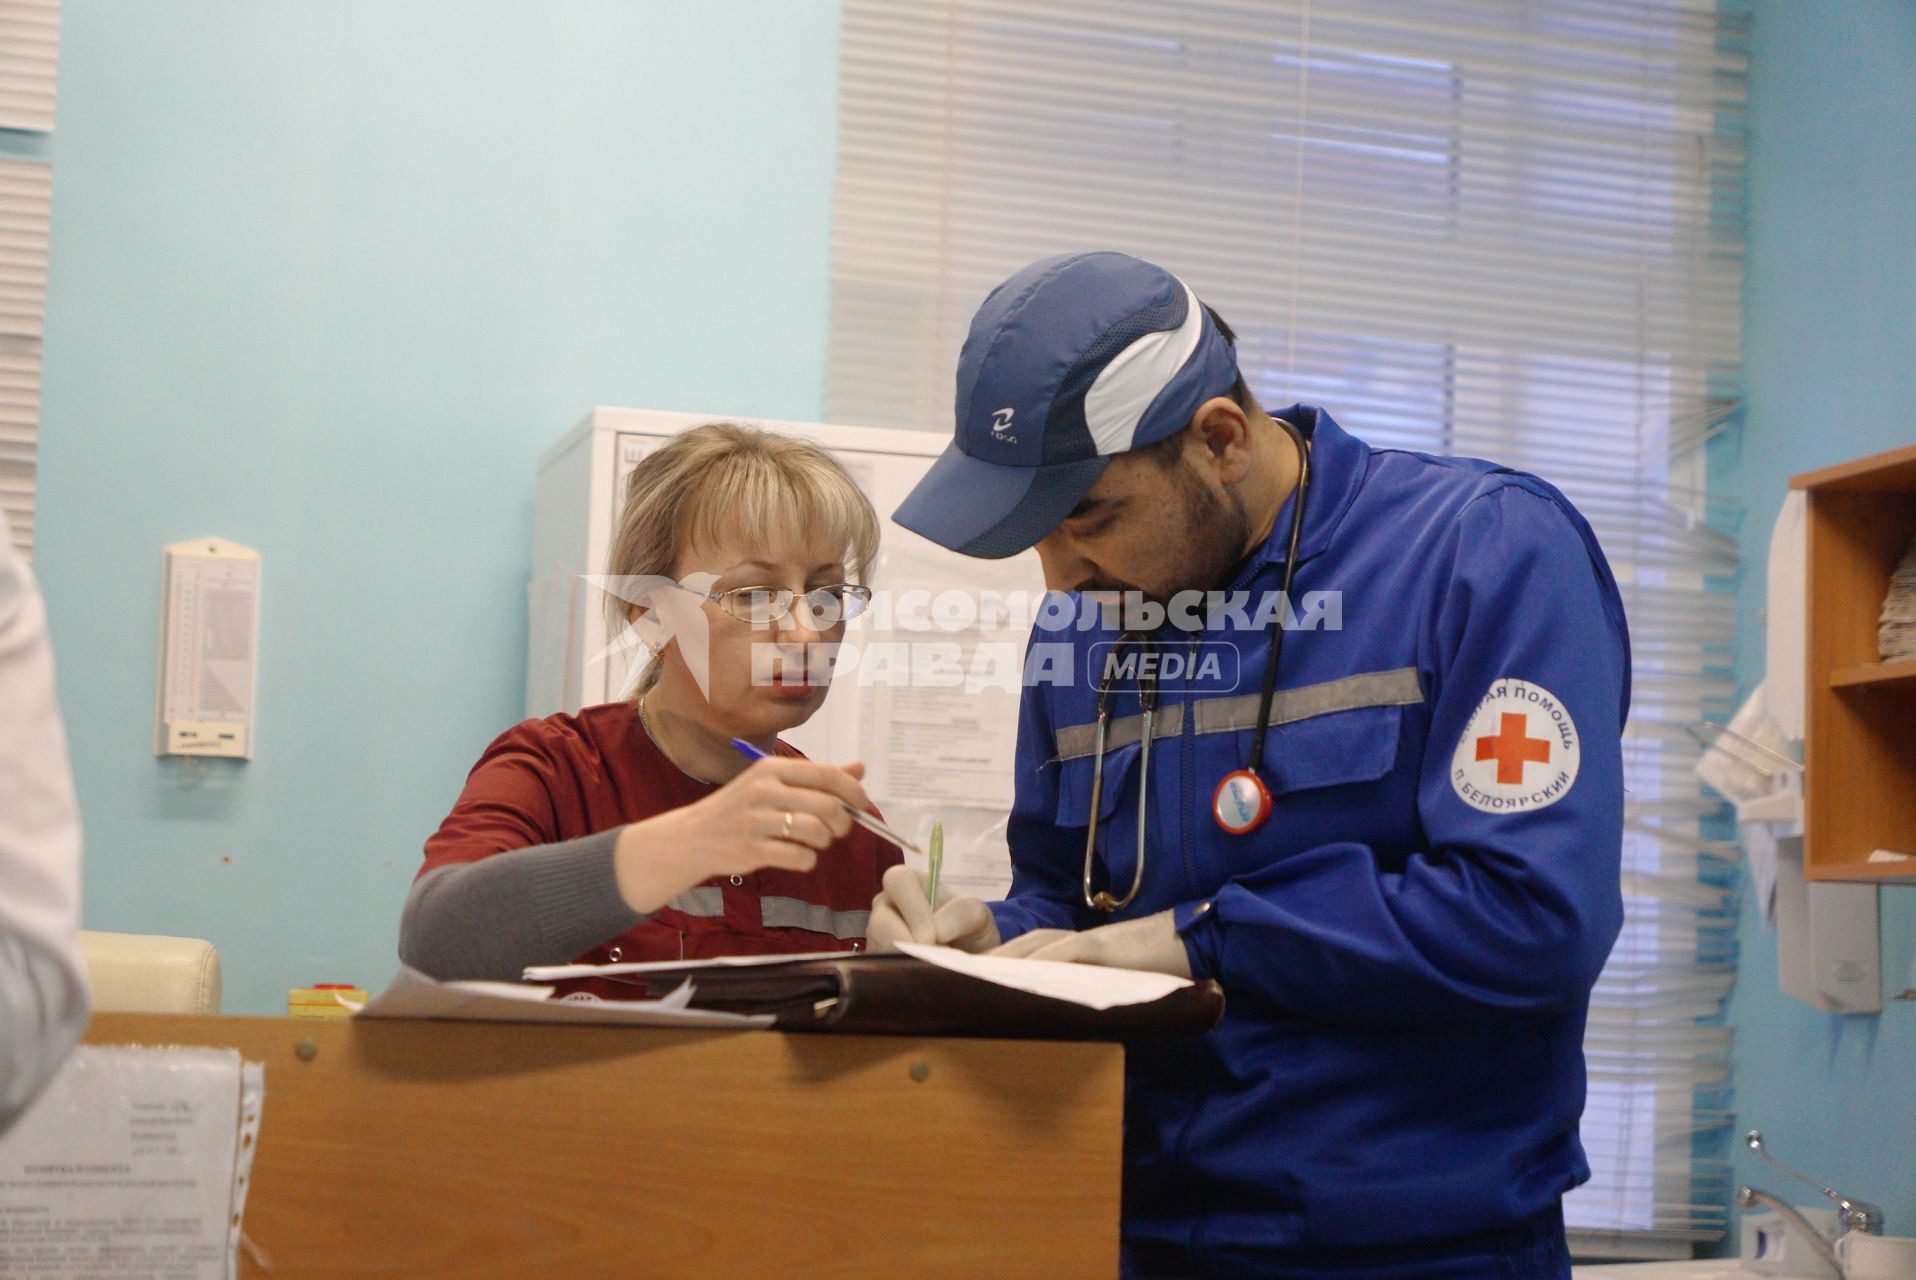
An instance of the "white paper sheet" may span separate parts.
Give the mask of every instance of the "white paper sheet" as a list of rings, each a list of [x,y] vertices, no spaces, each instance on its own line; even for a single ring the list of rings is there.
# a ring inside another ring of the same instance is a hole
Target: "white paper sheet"
[[[1752,821],[1739,824],[1746,860],[1750,868],[1756,905],[1763,924],[1771,932],[1775,932],[1777,920],[1776,894],[1779,832],[1773,824]]]
[[[774,1020],[768,1015],[745,1015],[695,1010],[686,1007],[693,993],[689,982],[664,999],[653,1001],[605,1001],[576,997],[551,1000],[552,986],[489,982],[441,982],[403,966],[386,989],[364,1006],[356,1016],[369,1019],[398,1018],[518,1022],[639,1025],[681,1028],[742,1029],[770,1026]]]
[[[1150,1002],[1191,984],[1189,980],[1164,974],[1060,962],[971,955],[948,947],[901,943],[900,952],[987,982],[1095,1009]],[[640,973],[649,971],[754,966],[812,959],[847,959],[847,952],[827,952],[785,955],[725,957],[693,962],[626,962],[604,965],[574,965],[527,968],[524,975],[530,981]],[[460,984],[466,986],[500,984]]]
[[[522,972],[526,982],[541,983],[595,976],[612,976],[685,969],[754,967],[817,959],[844,959],[848,953],[841,951],[726,956],[693,961],[623,962],[599,965],[579,964],[528,967]],[[668,1001],[680,993],[675,991]]]
[[[264,1073],[231,1050],[81,1046],[22,1120],[0,1142],[0,1276],[163,1276],[171,1280],[232,1280],[247,1180],[256,1144],[241,1143],[242,1131],[258,1132]]]
[[[946,969],[1004,986],[1098,1010],[1151,1002],[1192,984],[1189,980],[1166,974],[1075,963],[977,955],[946,947],[903,943],[900,951]]]
[[[1734,804],[1744,854],[1750,868],[1758,909],[1765,926],[1774,931],[1777,920],[1777,870],[1779,841],[1795,838],[1799,846],[1802,833],[1802,772],[1785,766],[1771,754],[1788,758],[1790,744],[1772,716],[1768,683],[1759,683],[1729,723],[1729,732],[1719,735],[1701,755],[1695,768],[1697,775]]]
[[[1782,775],[1798,773],[1776,758],[1790,759],[1789,744],[1770,712],[1767,684],[1758,684],[1726,726],[1728,731],[1717,736],[1700,756],[1695,767],[1696,774],[1734,804],[1739,805],[1766,796],[1778,789]]]

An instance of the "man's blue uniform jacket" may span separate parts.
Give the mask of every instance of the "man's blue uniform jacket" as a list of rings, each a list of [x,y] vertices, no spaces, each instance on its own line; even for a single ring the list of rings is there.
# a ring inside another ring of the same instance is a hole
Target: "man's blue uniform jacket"
[[[1259,830],[1233,837],[1211,815],[1216,785],[1246,760],[1271,637],[1228,615],[1198,636],[1165,629],[1154,638],[1216,668],[1162,682],[1151,760],[1142,894],[1117,920],[1173,910],[1195,976],[1224,984],[1228,1013],[1211,1034],[1133,1047],[1128,1063],[1124,1205],[1125,1244],[1206,1274],[1261,1270],[1325,1251],[1400,1245],[1406,1253],[1551,1215],[1561,1195],[1589,1175],[1577,1133],[1586,1087],[1581,1044],[1589,992],[1620,929],[1621,733],[1630,691],[1626,626],[1617,587],[1587,523],[1557,490],[1537,478],[1480,461],[1370,448],[1309,405],[1280,412],[1311,436],[1313,473],[1291,601],[1304,627],[1286,634],[1262,772],[1276,805]],[[1041,619],[1028,658],[1009,839],[1015,875],[1008,900],[991,905],[1006,940],[1036,927],[1088,928],[1111,920],[1083,907],[1080,886],[1092,789],[1096,680],[1118,627],[1048,629]],[[1096,880],[1121,896],[1135,869],[1140,721],[1136,684],[1117,680],[1104,771]],[[1241,568],[1230,591],[1277,592],[1292,518],[1288,501],[1265,544]]]

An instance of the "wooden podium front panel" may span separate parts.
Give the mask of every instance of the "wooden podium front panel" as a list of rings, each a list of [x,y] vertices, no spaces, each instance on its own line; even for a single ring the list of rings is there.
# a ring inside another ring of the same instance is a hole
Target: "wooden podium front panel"
[[[334,1021],[101,1013],[87,1030],[88,1043],[229,1046],[266,1066],[266,1105],[244,1228],[272,1270],[241,1256],[241,1276],[271,1280],[364,1277],[578,1280],[594,1277],[960,1277],[1117,1275],[1123,1056],[1117,1045],[408,1021]]]

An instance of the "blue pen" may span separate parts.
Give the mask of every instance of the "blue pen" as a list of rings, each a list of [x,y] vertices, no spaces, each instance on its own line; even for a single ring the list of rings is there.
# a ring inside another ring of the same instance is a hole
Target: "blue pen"
[[[854,822],[905,851],[924,856],[921,850],[878,819],[846,802],[838,800]],[[753,760],[768,758],[768,754],[750,743],[733,737],[730,742],[740,753]]]

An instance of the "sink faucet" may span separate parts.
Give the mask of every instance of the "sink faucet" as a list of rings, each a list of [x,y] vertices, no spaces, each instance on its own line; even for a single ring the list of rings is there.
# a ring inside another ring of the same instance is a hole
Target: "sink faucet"
[[[1760,1131],[1750,1130],[1744,1138],[1748,1148],[1772,1168],[1813,1188],[1837,1204],[1839,1235],[1853,1231],[1868,1234],[1879,1234],[1883,1228],[1884,1213],[1878,1206],[1846,1197],[1777,1161],[1766,1151]],[[1737,1191],[1738,1206],[1750,1208],[1760,1204],[1776,1211],[1805,1238],[1808,1244],[1815,1249],[1837,1280],[1842,1280],[1844,1268],[1830,1242],[1793,1207],[1770,1193],[1743,1184]]]
[[[1736,1199],[1739,1206],[1746,1209],[1761,1204],[1777,1212],[1797,1231],[1820,1256],[1836,1280],[1844,1280],[1844,1268],[1830,1242],[1795,1208],[1772,1194],[1747,1185],[1739,1186]]]
[[[1813,1188],[1837,1204],[1840,1232],[1856,1231],[1866,1234],[1880,1234],[1884,1226],[1884,1215],[1881,1207],[1859,1200],[1852,1200],[1784,1165],[1772,1157],[1765,1148],[1760,1130],[1749,1130],[1744,1139],[1750,1150],[1773,1168]]]

